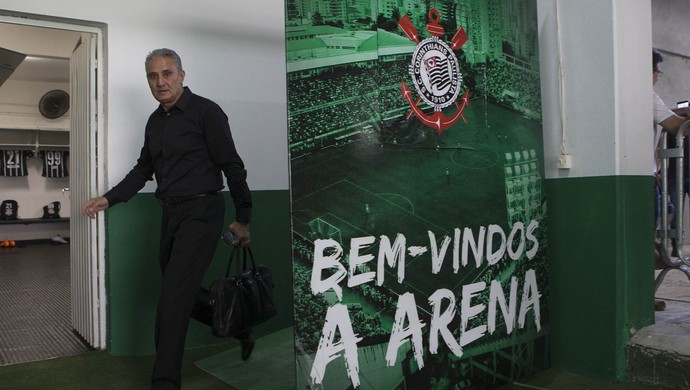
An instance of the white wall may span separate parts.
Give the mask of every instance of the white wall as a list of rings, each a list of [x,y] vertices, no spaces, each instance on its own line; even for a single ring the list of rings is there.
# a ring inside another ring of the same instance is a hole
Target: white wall
[[[21,81],[15,81],[10,79],[4,83],[0,89],[0,128],[19,129],[36,129],[41,128],[69,130],[70,123],[69,112],[59,118],[51,119],[44,118],[40,113],[38,108],[38,104],[42,96],[47,92],[56,89],[65,91],[69,91],[69,83],[60,83]],[[5,140],[0,140],[1,144]]]
[[[173,2],[157,0],[141,1],[97,2],[86,0],[72,0],[68,5],[46,0],[4,0],[0,6],[5,10],[64,18],[92,21],[107,24],[106,48],[107,96],[107,181],[113,186],[129,171],[138,157],[143,138],[143,129],[148,116],[157,106],[148,89],[144,74],[144,58],[153,48],[170,47],[180,54],[186,73],[186,84],[196,93],[216,101],[227,112],[234,139],[249,173],[248,182],[252,190],[286,190],[288,186],[287,128],[284,32],[284,2],[275,0],[257,0],[249,2],[229,2],[221,0],[209,0],[202,2]],[[143,190],[153,192],[156,185],[150,184]]]
[[[583,177],[617,175],[640,175],[651,174],[652,160],[652,123],[651,76],[648,70],[651,56],[651,33],[650,0],[539,0],[538,6],[546,178]],[[559,27],[556,14],[557,3],[559,8],[564,88],[563,115],[560,106],[558,47],[557,38]],[[573,167],[569,170],[557,169],[557,159],[562,149],[573,157]],[[561,126],[562,115],[566,126]]]

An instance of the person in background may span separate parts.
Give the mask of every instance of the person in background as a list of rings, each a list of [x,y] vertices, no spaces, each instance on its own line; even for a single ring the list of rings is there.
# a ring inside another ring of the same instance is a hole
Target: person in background
[[[152,95],[160,104],[150,116],[145,128],[144,143],[135,166],[122,180],[104,195],[90,199],[83,205],[83,212],[92,219],[101,211],[132,198],[154,175],[157,183],[155,194],[162,207],[162,216],[159,260],[162,273],[162,280],[156,315],[155,330],[156,357],[152,375],[151,389],[181,389],[181,366],[186,335],[194,302],[206,271],[210,264],[223,229],[226,202],[220,192],[224,187],[222,173],[225,177],[234,204],[235,220],[228,226],[237,236],[236,245],[247,247],[250,243],[251,194],[246,181],[247,173],[233,142],[226,114],[216,103],[193,93],[183,84],[185,75],[179,55],[171,49],[157,49],[149,53],[145,61],[146,76]],[[248,359],[254,346],[253,336],[249,333],[240,336],[242,360]]]
[[[669,109],[656,92],[652,91],[653,97],[653,124],[654,144],[653,142],[655,162],[654,170],[656,194],[655,205],[655,226],[658,226],[661,213],[661,196],[659,164],[659,160],[657,154],[659,142],[662,133],[658,127],[675,137],[683,124],[690,115],[690,109],[686,108],[674,110]],[[663,61],[663,56],[656,50],[652,50],[653,80],[654,87],[662,76],[661,65]],[[664,266],[661,251],[660,245],[655,245],[655,257],[657,268]],[[655,300],[655,310],[659,311],[665,309],[665,302],[660,300]],[[684,130],[684,135],[688,135],[689,127]],[[669,202],[670,208],[673,208],[672,203]]]

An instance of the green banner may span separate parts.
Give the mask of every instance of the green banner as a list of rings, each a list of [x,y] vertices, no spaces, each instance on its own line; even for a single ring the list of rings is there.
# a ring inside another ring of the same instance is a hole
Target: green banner
[[[493,388],[548,367],[548,292],[541,114],[536,7],[535,0],[375,1],[293,1],[286,2],[286,31],[296,351],[297,388],[432,389]]]

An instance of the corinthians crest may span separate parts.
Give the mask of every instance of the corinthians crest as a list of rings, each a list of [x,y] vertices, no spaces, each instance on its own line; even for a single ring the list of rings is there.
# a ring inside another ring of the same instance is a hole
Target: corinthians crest
[[[420,41],[417,31],[408,16],[404,15],[398,22],[399,26],[411,41],[417,43],[409,68],[409,72],[416,90],[420,97],[415,101],[412,91],[402,80],[402,98],[407,101],[411,109],[407,116],[408,120],[413,114],[425,125],[435,129],[439,134],[456,123],[461,116],[466,123],[466,120],[462,114],[469,101],[469,91],[467,89],[458,103],[458,97],[462,83],[462,79],[457,58],[454,51],[460,49],[468,39],[464,30],[461,26],[452,38],[450,46],[439,38],[444,34],[444,29],[439,23],[441,14],[435,9],[430,9],[428,15],[430,22],[426,25],[426,29],[432,37]],[[434,109],[433,114],[426,114],[419,106],[422,100]],[[443,109],[455,104],[456,112],[449,116],[443,115]]]

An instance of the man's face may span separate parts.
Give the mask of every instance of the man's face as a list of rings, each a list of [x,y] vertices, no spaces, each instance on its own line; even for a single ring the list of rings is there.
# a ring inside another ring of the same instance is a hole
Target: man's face
[[[173,59],[168,57],[153,57],[146,66],[146,71],[148,83],[153,96],[156,100],[160,102],[163,108],[167,110],[174,105],[183,92],[183,84],[185,72],[177,68]]]
[[[660,79],[663,74],[658,64],[657,67],[657,68],[653,70],[653,84],[654,86],[659,79]]]

